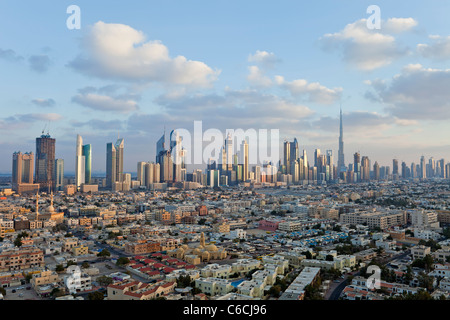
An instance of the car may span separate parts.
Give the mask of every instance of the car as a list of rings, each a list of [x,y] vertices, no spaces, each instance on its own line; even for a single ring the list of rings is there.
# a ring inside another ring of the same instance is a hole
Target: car
[[[15,291],[13,288],[12,293],[16,293],[16,289]]]
[[[31,287],[27,287],[26,290],[31,290]]]
[[[19,297],[23,297],[24,296],[22,292],[21,294],[20,292]]]

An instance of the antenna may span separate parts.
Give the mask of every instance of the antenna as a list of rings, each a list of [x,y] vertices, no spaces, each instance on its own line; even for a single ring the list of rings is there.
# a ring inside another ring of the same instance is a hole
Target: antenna
[[[42,134],[43,136],[47,125],[47,124],[45,124],[43,129],[42,130]]]

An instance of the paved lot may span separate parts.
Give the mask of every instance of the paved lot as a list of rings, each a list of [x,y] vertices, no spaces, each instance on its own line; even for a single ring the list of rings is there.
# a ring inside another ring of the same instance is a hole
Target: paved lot
[[[27,290],[25,289],[31,285],[27,284],[27,285],[11,287],[9,288],[5,288],[6,292],[6,296],[3,298],[6,300],[42,300],[35,292],[33,289]],[[17,289],[21,287],[25,288],[20,290]],[[13,294],[12,290],[16,290],[15,294],[14,292]]]

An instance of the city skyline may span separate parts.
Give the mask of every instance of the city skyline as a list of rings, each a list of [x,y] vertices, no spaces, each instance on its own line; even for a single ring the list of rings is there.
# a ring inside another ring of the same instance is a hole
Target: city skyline
[[[411,163],[421,156],[450,158],[445,121],[448,117],[446,81],[450,78],[447,68],[448,54],[444,49],[447,42],[444,13],[450,4],[442,2],[440,8],[423,8],[418,0],[407,5],[380,1],[382,23],[380,30],[367,30],[366,25],[368,1],[345,5],[329,1],[322,5],[288,3],[291,8],[287,14],[284,6],[261,2],[215,4],[204,2],[196,6],[180,3],[175,8],[164,4],[142,3],[142,14],[129,10],[126,4],[104,5],[80,0],[82,23],[80,30],[68,30],[65,24],[67,6],[47,6],[30,2],[30,14],[23,14],[20,5],[7,1],[0,4],[0,11],[9,13],[0,23],[5,31],[0,49],[1,81],[6,93],[0,101],[7,109],[0,120],[0,130],[13,136],[0,144],[7,157],[0,158],[0,173],[11,173],[10,155],[15,151],[32,151],[32,139],[45,125],[57,140],[57,158],[64,158],[68,174],[75,168],[70,142],[77,133],[92,144],[92,173],[104,172],[105,155],[102,146],[120,131],[127,141],[127,161],[123,171],[134,172],[137,161],[155,158],[154,142],[164,127],[190,129],[194,120],[202,120],[208,127],[223,130],[230,128],[278,128],[283,139],[297,138],[310,155],[317,149],[338,151],[339,107],[342,103],[345,129],[345,156],[348,160],[356,150],[386,166],[394,157]],[[21,25],[39,24],[44,32],[31,36]],[[147,58],[155,68],[114,68],[115,65],[129,66],[133,62],[140,67]],[[152,56],[150,50],[161,50],[161,56]],[[274,18],[269,22],[257,17],[269,15]],[[120,47],[127,48],[129,55],[120,54]],[[232,28],[227,17],[232,14],[234,19]],[[363,39],[368,50],[363,50]]]

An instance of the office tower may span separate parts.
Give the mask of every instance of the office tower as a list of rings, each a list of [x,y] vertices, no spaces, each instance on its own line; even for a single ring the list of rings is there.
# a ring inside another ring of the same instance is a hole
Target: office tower
[[[309,167],[308,163],[307,154],[306,150],[303,150],[303,154],[302,157],[303,161],[303,165],[305,172],[306,179],[308,179],[307,176],[308,176],[306,172],[308,171],[308,167]]]
[[[393,171],[392,169],[393,180],[394,180],[398,179],[399,175],[399,168],[398,159],[393,159]]]
[[[40,190],[49,193],[54,190],[55,184],[53,177],[54,168],[55,160],[55,139],[50,137],[50,136],[47,132],[46,136],[43,132],[40,137],[36,138],[35,170],[35,183],[38,183],[40,186]]]
[[[406,169],[409,169],[404,161],[403,160],[401,165],[402,167],[401,175],[403,179],[405,179],[409,178],[409,171]]]
[[[320,149],[315,149],[314,156],[314,166],[317,167],[318,167],[318,159],[320,156]]]
[[[255,179],[256,183],[261,183],[261,168],[260,166],[256,166],[253,168],[255,175]]]
[[[165,147],[165,131],[164,133],[161,137],[157,142],[156,147],[156,162],[159,163],[159,162],[158,158],[160,154],[166,150]]]
[[[327,162],[328,166],[329,164],[329,172],[330,180],[334,180],[334,174],[335,176],[334,167],[333,151],[331,150],[327,150],[326,152]]]
[[[241,148],[242,159],[243,169],[243,181],[247,181],[249,178],[249,146],[246,140],[245,139],[242,141]]]
[[[172,157],[173,171],[172,176],[174,181],[182,181],[181,172],[183,159],[182,144],[182,140],[177,130],[172,130],[170,134],[170,154]]]
[[[106,182],[107,188],[113,189],[115,182],[122,182],[123,174],[123,168],[124,160],[123,162],[124,143],[124,139],[118,139],[115,145],[111,143],[107,143],[106,169],[107,167],[106,178]]]
[[[233,159],[233,139],[230,133],[229,132],[225,141],[226,156],[227,156],[226,162],[227,166],[226,167],[227,171],[232,171]]]
[[[18,185],[23,183],[32,184],[33,182],[34,160],[34,154],[31,152],[23,154],[20,152],[13,153],[12,177],[12,188],[14,191],[18,191]]]
[[[91,144],[86,144],[88,145],[83,145],[82,150],[82,154],[85,160],[84,171],[85,178],[84,183],[88,185],[91,184],[91,179],[92,179],[91,175],[92,165],[92,148]]]
[[[160,167],[160,180],[163,182],[173,181],[173,160],[171,154],[169,150],[166,150],[160,154],[160,159],[159,157],[160,163],[159,162]]]
[[[440,167],[439,175],[440,177],[445,179],[446,178],[447,178],[445,170],[445,159],[440,159],[438,163],[439,163],[439,169]]]
[[[412,165],[411,166],[410,170],[411,174],[411,178],[417,178],[417,173],[416,168],[417,168],[414,162],[410,164]]]
[[[339,142],[338,159],[338,163],[337,167],[338,173],[339,175],[341,172],[345,172],[347,171],[345,166],[344,151],[343,131],[342,113],[342,109],[340,109],[340,129]]]
[[[142,186],[146,186],[148,189],[150,185],[151,184],[155,183],[155,177],[154,172],[155,174],[155,164],[153,163],[147,162],[149,163],[143,163],[145,168],[141,169],[139,169],[139,163],[138,165],[138,179],[140,177],[144,179],[141,183]],[[144,175],[144,177],[141,176]]]
[[[363,156],[361,162],[361,181],[366,181],[364,182],[370,181],[370,164],[369,159],[367,156]]]
[[[428,168],[429,168],[427,175],[427,177],[431,178],[435,177],[435,165],[436,167],[435,161],[433,157],[432,156],[429,160],[429,164]]]
[[[426,171],[425,157],[423,156],[421,156],[420,163],[420,177],[421,179],[425,179],[427,178]]]
[[[360,181],[361,179],[361,172],[360,155],[357,151],[354,155],[354,169],[353,167],[355,181]]]
[[[376,160],[373,167],[374,175],[374,180],[380,180],[380,167],[377,161]]]
[[[54,177],[55,183],[55,187],[56,191],[63,191],[64,189],[64,160],[62,159],[56,159],[55,162]]]
[[[445,166],[445,173],[446,179],[450,179],[450,163],[447,163]]]
[[[144,162],[138,162],[137,167],[137,181],[139,181],[141,186],[147,185],[146,184],[146,163]]]
[[[296,138],[294,138],[294,141],[290,143],[290,161],[292,162],[298,160],[300,156],[299,153],[299,149],[298,142]]]
[[[221,149],[221,151],[219,161],[219,165],[220,163],[219,169],[221,172],[222,173],[226,171],[227,169],[227,154],[225,146],[223,145]]]
[[[85,183],[85,158],[82,153],[82,149],[83,141],[81,136],[77,134],[76,147],[76,156],[75,177],[75,182],[77,189],[79,189],[81,185]]]
[[[284,143],[284,160],[285,172],[288,173],[290,172],[291,157],[291,153],[290,149],[291,145],[290,142],[289,142],[285,140]]]

